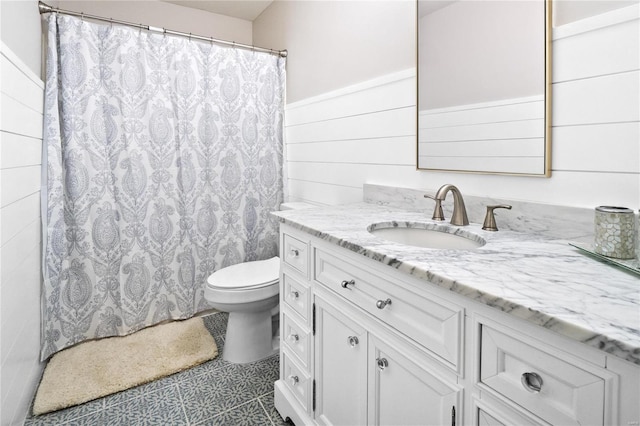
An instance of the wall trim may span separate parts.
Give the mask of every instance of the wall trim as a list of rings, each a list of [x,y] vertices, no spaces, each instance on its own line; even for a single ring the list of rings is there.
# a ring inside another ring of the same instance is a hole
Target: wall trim
[[[636,4],[584,19],[554,28],[552,32],[552,37],[554,41],[597,30],[611,26],[616,25],[635,20],[640,19],[640,4]]]
[[[4,42],[0,41],[0,53],[31,81],[36,84],[39,88],[44,89],[45,85],[43,80],[37,75],[15,54]]]
[[[359,83],[342,88],[292,103],[286,105],[285,110],[287,111],[334,98],[367,90],[371,88],[378,87],[404,80],[411,79],[416,77],[416,67],[385,75]]]

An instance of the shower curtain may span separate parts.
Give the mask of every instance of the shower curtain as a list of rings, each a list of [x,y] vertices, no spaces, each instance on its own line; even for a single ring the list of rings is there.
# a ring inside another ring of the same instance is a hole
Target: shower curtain
[[[43,270],[41,359],[45,359],[64,348],[87,339],[127,334],[164,320],[187,318],[208,307],[203,297],[206,278],[215,270],[240,262],[264,259],[277,255],[278,224],[268,213],[278,209],[283,197],[282,166],[283,134],[284,58],[264,53],[230,48],[113,25],[102,25],[52,13],[48,18],[48,34],[44,124],[45,142],[43,169]]]

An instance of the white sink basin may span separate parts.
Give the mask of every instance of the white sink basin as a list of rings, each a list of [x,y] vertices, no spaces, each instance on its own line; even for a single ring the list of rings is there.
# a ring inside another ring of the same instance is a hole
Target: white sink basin
[[[474,249],[485,245],[486,241],[481,237],[456,227],[426,223],[411,223],[390,222],[386,223],[379,223],[368,226],[368,231],[373,235],[382,239],[406,245],[424,248],[443,249]]]

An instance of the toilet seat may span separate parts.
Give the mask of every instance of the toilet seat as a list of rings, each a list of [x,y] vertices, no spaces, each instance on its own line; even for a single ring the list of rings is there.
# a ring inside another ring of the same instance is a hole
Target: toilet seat
[[[243,291],[251,289],[257,289],[274,285],[278,283],[279,279],[279,270],[280,264],[278,256],[266,260],[247,262],[241,263],[220,269],[209,276],[207,282],[207,287],[228,291]]]

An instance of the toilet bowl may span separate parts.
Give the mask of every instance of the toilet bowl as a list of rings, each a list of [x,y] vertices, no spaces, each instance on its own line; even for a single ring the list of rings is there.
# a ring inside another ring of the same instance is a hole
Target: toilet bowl
[[[259,360],[275,354],[278,350],[279,342],[279,336],[272,326],[272,319],[279,301],[279,257],[274,257],[270,259],[241,263],[218,270],[209,276],[205,289],[205,298],[212,307],[220,311],[229,313],[227,328],[222,357],[227,361],[233,363],[247,363]]]

